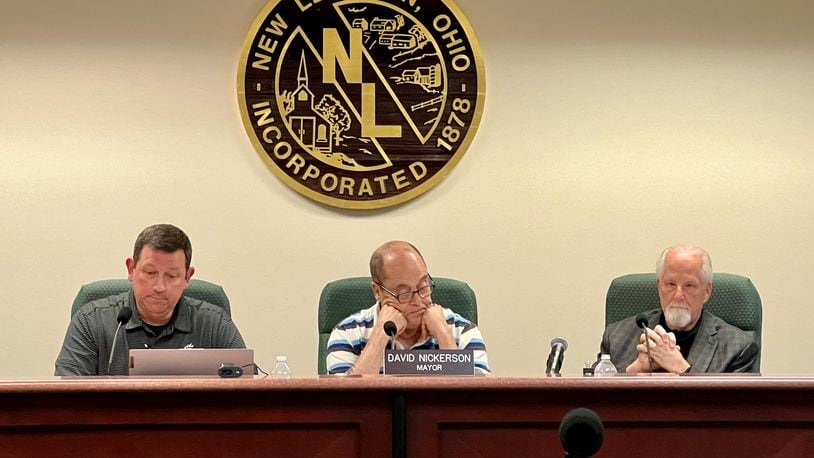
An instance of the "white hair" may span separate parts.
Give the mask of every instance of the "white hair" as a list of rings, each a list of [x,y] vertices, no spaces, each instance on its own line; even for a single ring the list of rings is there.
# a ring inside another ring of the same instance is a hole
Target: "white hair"
[[[665,249],[658,258],[656,265],[656,274],[658,279],[661,279],[663,273],[665,260],[668,254],[673,251],[679,251],[700,254],[702,258],[702,265],[700,273],[701,280],[705,284],[711,284],[713,279],[713,271],[709,254],[702,248],[691,245],[676,245]]]

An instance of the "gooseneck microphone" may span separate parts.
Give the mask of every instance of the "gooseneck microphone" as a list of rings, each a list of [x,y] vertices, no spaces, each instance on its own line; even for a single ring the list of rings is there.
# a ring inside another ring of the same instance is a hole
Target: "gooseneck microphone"
[[[560,440],[566,457],[579,458],[583,458],[592,456],[600,449],[603,442],[604,432],[604,427],[600,418],[593,410],[586,408],[577,408],[568,412],[563,418],[560,425],[559,432]]]
[[[117,339],[121,326],[129,321],[132,315],[132,308],[125,306],[119,311],[117,318],[118,324],[115,331],[110,353],[108,364],[108,370],[107,372],[110,376],[110,370],[112,362],[113,357],[115,353]]]
[[[559,374],[564,358],[564,353],[568,346],[568,345],[565,339],[556,336],[551,342],[551,350],[546,363],[546,375],[557,374]]]
[[[642,328],[642,334],[644,337],[644,343],[646,347],[647,351],[648,361],[648,371],[652,372],[653,368],[652,361],[648,339],[646,332],[648,324],[646,314],[641,313],[636,316],[635,320],[638,327]]]
[[[397,333],[397,328],[396,324],[392,321],[388,321],[384,323],[383,328],[385,332],[390,338],[390,346],[392,350],[395,350],[395,344],[394,340]]]

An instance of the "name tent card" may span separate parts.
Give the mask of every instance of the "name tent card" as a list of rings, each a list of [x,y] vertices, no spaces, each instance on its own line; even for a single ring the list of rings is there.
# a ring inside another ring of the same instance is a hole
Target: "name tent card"
[[[396,350],[386,349],[384,359],[384,375],[391,375],[449,376],[474,376],[475,372],[473,349],[455,350]]]

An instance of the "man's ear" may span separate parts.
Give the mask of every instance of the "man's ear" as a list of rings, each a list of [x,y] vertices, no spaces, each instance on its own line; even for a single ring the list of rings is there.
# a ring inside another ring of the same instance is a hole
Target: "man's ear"
[[[185,281],[188,283],[191,279],[195,272],[195,268],[192,266],[190,266],[190,268],[186,270]]]
[[[128,272],[128,279],[132,284],[134,271],[135,269],[135,264],[136,264],[133,258],[127,258],[125,262],[126,267]]]

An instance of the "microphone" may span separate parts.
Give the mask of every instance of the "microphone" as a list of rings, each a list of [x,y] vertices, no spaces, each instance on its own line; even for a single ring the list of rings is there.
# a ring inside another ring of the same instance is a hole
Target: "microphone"
[[[637,326],[638,327],[642,328],[642,334],[644,337],[644,343],[646,347],[647,351],[648,361],[648,371],[651,372],[653,367],[652,362],[652,358],[650,352],[650,348],[646,332],[648,321],[645,313],[640,313],[635,318]]]
[[[112,362],[116,347],[116,343],[119,332],[122,325],[127,323],[130,319],[132,315],[132,308],[125,306],[119,311],[117,318],[118,324],[114,336],[111,348],[108,364],[108,375],[110,375],[110,370]]]
[[[647,314],[641,313],[636,316],[635,320],[636,320],[637,327],[644,328],[648,327],[647,326],[648,322],[646,315]]]
[[[601,447],[603,441],[604,431],[604,427],[600,418],[593,410],[586,408],[577,408],[568,412],[564,417],[560,424],[559,433],[561,443],[566,457],[581,458],[589,457],[595,454]]]
[[[551,376],[552,370],[554,374],[559,374],[564,358],[564,353],[568,346],[568,345],[565,339],[556,336],[551,342],[551,350],[546,363],[546,374]]]
[[[397,328],[396,324],[392,321],[388,321],[384,323],[383,328],[385,332],[390,338],[390,346],[392,350],[395,350],[394,340],[397,333]]]

